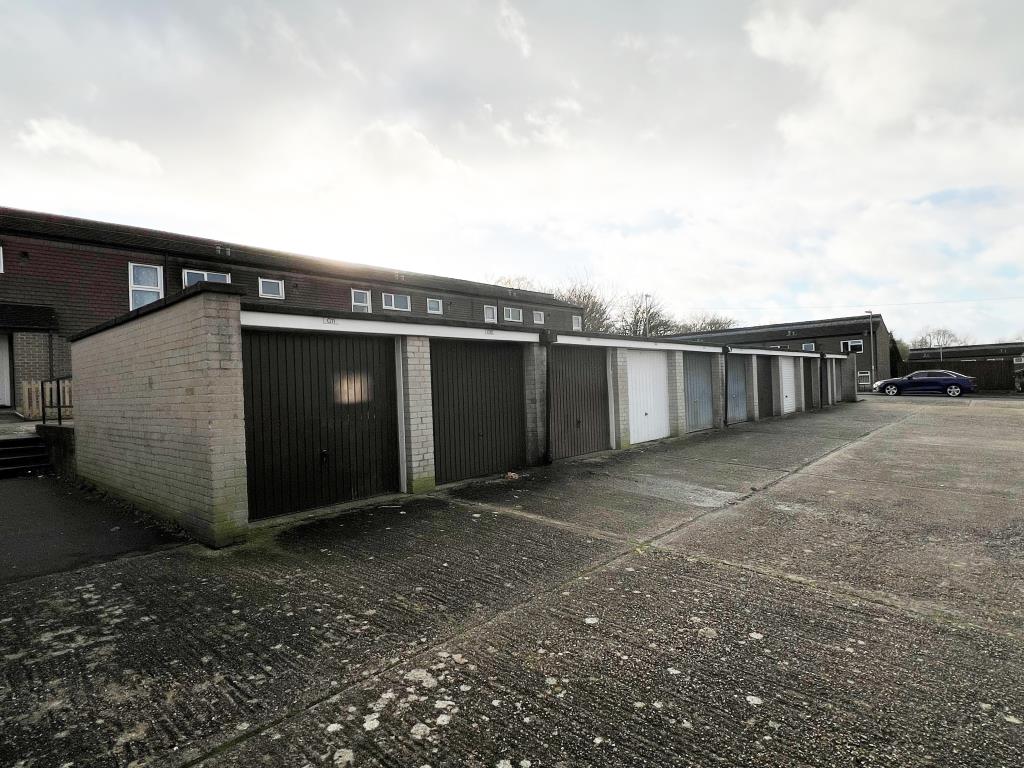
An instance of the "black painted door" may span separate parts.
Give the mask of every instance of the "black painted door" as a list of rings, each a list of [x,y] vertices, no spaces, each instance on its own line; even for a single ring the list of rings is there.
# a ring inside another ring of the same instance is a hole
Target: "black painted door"
[[[575,346],[555,345],[550,347],[551,405],[552,453],[554,458],[565,458],[610,449],[608,385],[606,355],[606,349]]]
[[[394,340],[388,337],[253,331],[243,332],[243,368],[250,519],[259,519],[399,491],[399,461]]]
[[[443,340],[434,338],[431,342],[432,397],[436,482],[441,483],[502,472],[526,464],[523,348],[511,343]]]

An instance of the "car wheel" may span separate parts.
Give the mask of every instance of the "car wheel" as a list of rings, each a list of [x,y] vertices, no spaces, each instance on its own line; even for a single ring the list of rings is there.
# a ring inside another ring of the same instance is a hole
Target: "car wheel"
[[[946,392],[949,397],[959,397],[961,394],[961,390],[960,386],[953,384],[946,387]]]
[[[894,396],[899,394],[899,390],[897,386],[890,384],[885,387],[884,390],[885,394],[889,396]]]

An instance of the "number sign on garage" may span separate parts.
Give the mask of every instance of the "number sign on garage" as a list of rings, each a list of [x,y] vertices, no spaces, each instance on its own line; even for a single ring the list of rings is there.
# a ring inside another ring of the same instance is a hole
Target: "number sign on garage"
[[[399,464],[395,350],[393,338],[335,334],[247,331],[242,335],[244,403],[250,520],[331,505],[399,490]]]
[[[516,343],[433,339],[430,344],[436,482],[441,483],[506,471],[526,464],[525,408],[523,348]]]

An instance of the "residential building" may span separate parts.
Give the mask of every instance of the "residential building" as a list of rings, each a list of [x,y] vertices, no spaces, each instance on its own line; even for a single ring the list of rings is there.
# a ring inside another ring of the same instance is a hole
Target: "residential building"
[[[135,227],[0,207],[0,406],[22,407],[24,383],[71,374],[68,337],[162,298],[169,298],[200,281],[229,283],[244,288],[244,306],[284,312],[334,312],[345,315],[429,322],[481,323],[506,328],[570,330],[581,328],[580,310],[545,293],[356,264]]]

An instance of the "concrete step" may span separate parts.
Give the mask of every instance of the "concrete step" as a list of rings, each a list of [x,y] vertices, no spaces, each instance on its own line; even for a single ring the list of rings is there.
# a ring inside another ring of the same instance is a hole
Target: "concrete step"
[[[49,470],[50,466],[48,454],[45,444],[40,438],[33,436],[19,438],[12,438],[0,440],[0,478],[19,476]]]

